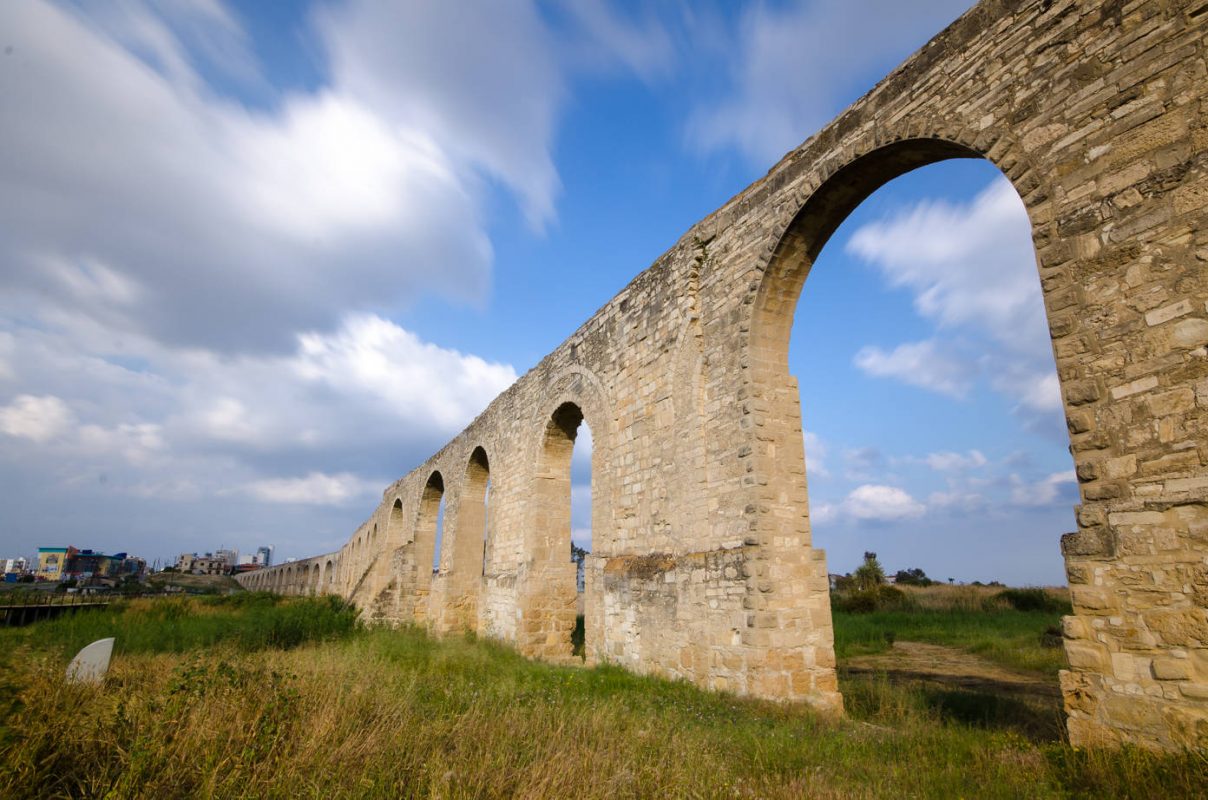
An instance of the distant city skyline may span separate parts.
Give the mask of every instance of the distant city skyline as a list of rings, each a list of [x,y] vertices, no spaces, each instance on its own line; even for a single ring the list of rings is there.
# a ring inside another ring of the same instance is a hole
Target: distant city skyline
[[[392,481],[423,461],[705,215],[749,184],[967,8],[968,2],[803,2],[667,4],[385,4],[364,2],[97,4],[25,0],[0,6],[0,181],[0,386],[0,552],[25,555],[42,545],[118,548],[169,564],[181,553],[276,544],[274,563],[338,550]],[[890,571],[918,566],[938,579],[1062,583],[1058,536],[1072,528],[1076,492],[1026,216],[1012,189],[987,161],[939,163],[886,185],[855,211],[815,264],[797,312],[789,364],[801,387],[815,544],[827,550],[830,572],[849,572],[872,549]],[[574,541],[591,539],[587,443],[575,448]]]

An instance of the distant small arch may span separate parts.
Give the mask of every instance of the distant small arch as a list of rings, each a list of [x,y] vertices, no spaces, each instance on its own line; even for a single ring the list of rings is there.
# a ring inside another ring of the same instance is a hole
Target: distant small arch
[[[436,541],[445,488],[444,478],[439,471],[432,471],[421,494],[415,527],[416,559],[415,563],[417,588],[425,591],[430,587],[434,560],[436,553]]]

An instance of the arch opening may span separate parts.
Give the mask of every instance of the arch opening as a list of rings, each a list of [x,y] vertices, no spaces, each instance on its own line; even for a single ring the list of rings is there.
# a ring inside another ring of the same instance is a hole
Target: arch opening
[[[432,579],[438,565],[439,548],[438,541],[441,537],[443,524],[445,485],[443,478],[439,471],[434,471],[430,476],[421,495],[419,511],[416,524],[415,581],[417,595],[426,598],[432,585]],[[421,602],[418,608],[423,608],[426,604]]]
[[[939,582],[1066,586],[1058,540],[1073,522],[1068,507],[1079,502],[1034,244],[1047,234],[1034,228],[1026,204],[1000,170],[964,145],[936,139],[903,140],[861,157],[832,174],[801,208],[778,243],[755,299],[751,330],[751,380],[769,401],[770,420],[754,456],[769,479],[767,495],[776,498],[764,534],[768,559],[787,564],[825,544],[832,587],[861,567],[865,552],[893,579],[912,580],[920,570]],[[841,610],[849,597],[808,589],[802,586],[777,586],[771,610],[789,612],[794,591]],[[834,628],[801,631],[832,649]],[[1040,566],[1029,573],[1011,573],[1006,565],[1026,561]],[[845,616],[814,615],[841,625]]]
[[[535,570],[540,572],[541,600],[540,641],[534,644],[537,651],[550,657],[583,656],[594,632],[585,629],[584,595],[579,590],[579,578],[587,551],[575,542],[575,521],[587,520],[579,529],[580,540],[590,549],[591,511],[591,457],[579,458],[584,467],[575,470],[576,442],[587,427],[582,409],[575,402],[564,402],[552,413],[546,424],[540,451],[533,498],[535,509],[535,525],[529,549]],[[581,503],[574,502],[576,472],[586,478],[585,491],[580,490]]]

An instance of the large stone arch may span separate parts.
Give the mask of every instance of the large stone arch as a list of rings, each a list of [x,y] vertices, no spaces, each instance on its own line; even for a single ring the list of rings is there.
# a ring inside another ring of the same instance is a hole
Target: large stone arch
[[[1205,553],[1194,532],[1203,520],[1204,430],[1195,388],[1205,375],[1203,358],[1194,354],[1207,340],[1204,271],[1193,252],[1204,239],[1204,167],[1187,134],[1198,125],[1164,89],[1180,82],[1173,74],[1153,88],[1147,113],[1107,116],[1094,104],[987,102],[977,113],[979,134],[953,124],[935,110],[968,105],[991,88],[971,86],[927,98],[916,110],[870,129],[860,127],[862,107],[847,112],[817,140],[794,154],[793,179],[760,201],[777,210],[766,238],[775,243],[766,267],[757,261],[743,370],[744,415],[749,418],[743,468],[756,477],[746,499],[758,546],[747,598],[762,612],[759,622],[783,641],[786,622],[801,618],[800,603],[786,596],[814,581],[812,617],[826,618],[820,574],[804,569],[790,581],[793,554],[802,561],[809,546],[796,385],[782,366],[792,309],[812,258],[857,201],[905,169],[947,157],[986,156],[1010,178],[1028,208],[1082,499],[1077,511],[1078,531],[1062,540],[1075,609],[1065,626],[1071,669],[1062,676],[1074,741],[1119,740],[1154,742],[1167,746],[1203,738],[1204,719],[1162,675],[1198,675],[1187,647],[1202,653],[1203,639],[1179,635],[1207,621],[1197,571]],[[864,102],[882,116],[915,87],[891,85]],[[1178,30],[1183,14],[1150,6],[1143,11],[1168,31]],[[1166,564],[1136,592],[1137,576],[1156,560]],[[824,638],[817,638],[805,652],[826,650]],[[1199,55],[1190,71],[1203,72],[1202,43]],[[800,626],[803,641],[820,626]]]
[[[769,663],[803,665],[760,676],[748,669],[746,678],[761,680],[778,695],[784,687],[801,687],[805,700],[824,707],[839,707],[825,553],[812,546],[798,382],[788,371],[789,339],[797,303],[813,263],[835,230],[866,197],[901,174],[932,163],[953,158],[984,158],[993,152],[996,164],[1020,190],[1034,227],[1034,242],[1043,246],[1049,236],[1048,224],[1036,224],[1037,219],[1051,222],[1050,191],[1007,133],[988,133],[977,136],[944,119],[930,118],[931,128],[907,116],[897,126],[888,125],[854,136],[836,151],[830,148],[783,203],[770,231],[773,240],[763,250],[769,255],[749,284],[743,348],[738,428],[747,432],[737,458],[745,474],[753,476],[744,505],[748,519],[747,553],[742,564],[747,577],[745,608],[756,613],[740,633],[744,646],[773,651]],[[764,631],[775,631],[775,645],[765,644]]]
[[[608,470],[614,412],[602,381],[583,365],[572,365],[553,376],[534,417],[527,423],[531,432],[529,463],[533,465],[528,492],[530,508],[526,530],[519,611],[523,626],[517,641],[522,653],[557,660],[571,658],[571,636],[576,623],[578,601],[576,565],[570,560],[570,533],[571,454],[583,421],[592,430],[592,505],[593,551],[615,547],[612,512],[612,482]],[[585,631],[588,655],[594,661],[600,653],[602,606],[596,586],[585,592]],[[589,563],[585,580],[592,581],[599,568]]]
[[[433,457],[390,486],[372,520],[384,521],[397,494],[406,509],[423,508],[433,472],[451,477],[449,502],[468,496],[460,476],[475,445],[490,453],[492,535],[500,538],[482,579],[478,632],[512,641],[525,653],[562,659],[565,598],[542,592],[549,546],[533,531],[540,504],[532,502],[554,413],[566,402],[577,404],[593,430],[593,551],[587,578],[589,660],[608,660],[718,688],[839,710],[823,555],[810,544],[797,393],[780,351],[808,265],[831,231],[868,191],[901,171],[947,157],[985,156],[1008,176],[1028,208],[1080,486],[1077,531],[1061,540],[1075,611],[1064,626],[1071,669],[1062,676],[1072,742],[1125,741],[1174,748],[1208,737],[1208,426],[1208,16],[1196,2],[1083,3],[1072,0],[983,0],[759,180],[696,225]],[[401,545],[360,528],[340,555],[349,599],[388,622],[430,622],[431,551],[423,555],[421,531]],[[381,575],[363,581],[369,563],[381,564]]]

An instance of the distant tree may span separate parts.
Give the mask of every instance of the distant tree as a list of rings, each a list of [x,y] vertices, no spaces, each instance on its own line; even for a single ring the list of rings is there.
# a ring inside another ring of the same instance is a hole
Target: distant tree
[[[954,578],[950,577],[948,579],[949,584],[954,584],[955,580]]]
[[[571,561],[576,564],[576,589],[582,592],[585,588],[585,562],[586,558],[589,554],[588,550],[577,545],[572,540],[571,545]]]
[[[876,552],[864,552],[864,562],[856,570],[852,576],[858,590],[865,591],[874,589],[885,582],[885,573],[877,558]]]
[[[36,580],[34,574],[24,574],[18,578],[18,582],[23,583],[32,583]]]
[[[922,569],[918,568],[913,568],[905,570],[900,570],[896,573],[895,578],[896,584],[901,584],[919,586],[929,586],[934,582],[927,577]]]

